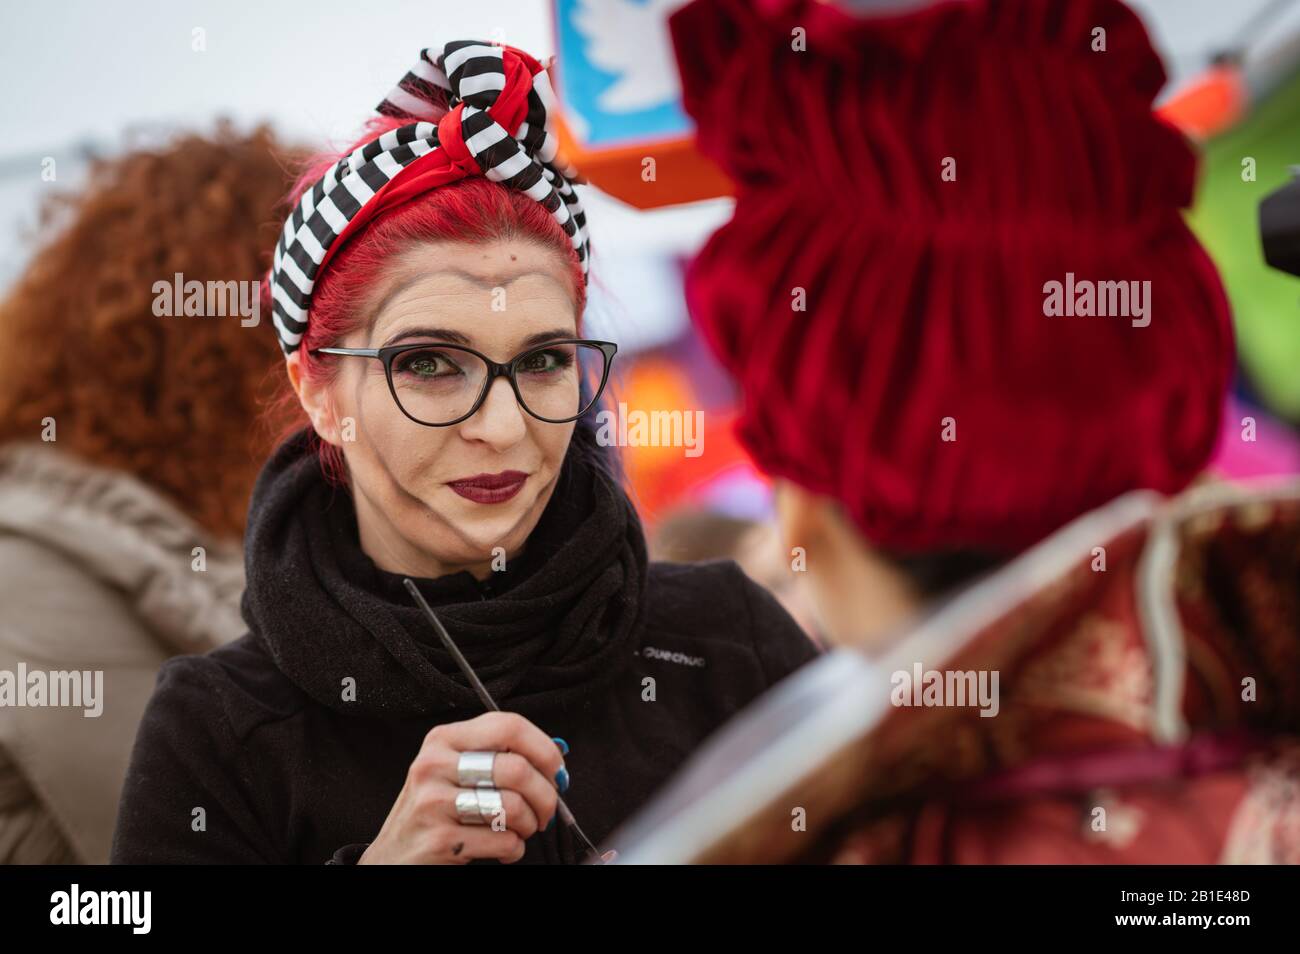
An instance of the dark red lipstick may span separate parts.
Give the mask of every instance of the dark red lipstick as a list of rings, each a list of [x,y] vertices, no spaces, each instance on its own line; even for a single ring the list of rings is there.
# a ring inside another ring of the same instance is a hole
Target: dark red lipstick
[[[511,470],[493,474],[486,473],[448,482],[448,486],[459,495],[475,502],[487,504],[500,503],[509,500],[518,493],[529,475],[522,472]]]

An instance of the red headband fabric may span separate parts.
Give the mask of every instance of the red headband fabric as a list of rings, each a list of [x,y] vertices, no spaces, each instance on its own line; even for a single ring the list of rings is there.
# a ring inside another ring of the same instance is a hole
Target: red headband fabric
[[[696,0],[670,18],[686,109],[696,121],[700,148],[728,170],[738,190],[735,212],[687,269],[687,304],[706,339],[744,391],[737,436],[765,471],[841,501],[867,540],[900,553],[972,548],[1014,553],[1095,506],[1133,488],[1179,491],[1203,468],[1215,444],[1234,359],[1229,312],[1218,274],[1180,215],[1192,197],[1196,159],[1182,136],[1150,111],[1165,73],[1137,17],[1117,0],[969,0],[888,16],[859,19],[829,5],[801,0]],[[1085,282],[1134,282],[1131,311],[1149,280],[1148,325],[1139,317],[1049,316],[1049,283]]]

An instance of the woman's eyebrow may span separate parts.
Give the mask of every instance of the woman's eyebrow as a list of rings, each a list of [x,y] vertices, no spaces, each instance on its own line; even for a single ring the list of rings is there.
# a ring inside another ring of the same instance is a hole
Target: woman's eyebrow
[[[466,335],[453,329],[417,327],[405,329],[401,331],[387,341],[386,345],[392,345],[407,338],[418,337],[427,337],[447,342],[470,345],[472,340]]]
[[[471,345],[472,339],[463,333],[452,329],[422,327],[403,329],[387,341],[385,346],[390,346],[409,338],[428,338],[450,343]],[[573,338],[574,334],[572,330],[565,328],[557,328],[529,335],[521,343],[521,347],[527,347],[553,340]]]
[[[557,339],[566,339],[576,337],[572,330],[564,328],[560,328],[542,332],[540,332],[529,336],[523,340],[521,344],[525,347],[535,344]]]

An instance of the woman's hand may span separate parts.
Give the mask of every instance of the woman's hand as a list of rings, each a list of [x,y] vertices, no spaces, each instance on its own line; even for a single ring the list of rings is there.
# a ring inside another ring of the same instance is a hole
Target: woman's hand
[[[559,745],[523,716],[506,712],[490,712],[468,720],[435,726],[426,736],[420,750],[410,766],[404,785],[377,836],[357,864],[463,864],[474,858],[494,858],[509,864],[523,857],[526,839],[552,822],[557,811],[558,785],[567,788],[567,774]],[[462,751],[496,751],[492,784],[501,795],[502,811],[482,825],[461,823],[457,813],[456,795],[465,790],[458,783],[458,764]]]

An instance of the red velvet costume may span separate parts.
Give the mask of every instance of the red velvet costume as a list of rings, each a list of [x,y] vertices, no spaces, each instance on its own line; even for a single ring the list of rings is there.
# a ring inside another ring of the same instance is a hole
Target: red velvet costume
[[[890,551],[919,553],[971,548],[1012,556],[1038,543],[1037,563],[1008,567],[984,589],[999,608],[978,626],[959,619],[941,641],[916,641],[917,659],[944,670],[997,670],[1002,678],[997,718],[954,707],[893,709],[848,749],[826,754],[825,777],[791,779],[790,798],[736,808],[743,823],[695,856],[705,860],[984,862],[1300,862],[1300,486],[1271,491],[1207,486],[1185,491],[1211,455],[1234,362],[1230,316],[1217,272],[1181,218],[1194,193],[1195,156],[1181,135],[1150,112],[1166,76],[1138,18],[1117,0],[972,0],[866,19],[815,1],[696,0],[671,18],[686,107],[698,124],[699,145],[736,180],[737,210],[689,269],[687,290],[692,316],[745,393],[739,436],[762,468],[843,502],[866,542]],[[1145,315],[1052,310],[1049,288],[1072,282],[1150,282]],[[790,804],[804,805],[819,782],[835,812],[807,811],[810,839],[789,835]],[[1083,537],[1060,528],[1091,512]],[[1119,532],[1086,535],[1124,513]],[[1035,575],[1054,558],[1069,569]]]

